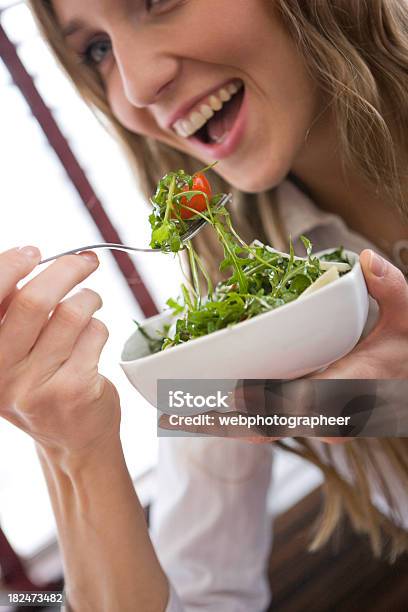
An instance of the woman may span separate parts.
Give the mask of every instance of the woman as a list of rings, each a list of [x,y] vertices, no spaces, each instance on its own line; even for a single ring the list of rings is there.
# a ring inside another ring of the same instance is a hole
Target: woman
[[[149,196],[158,178],[171,167],[193,168],[218,158],[216,170],[221,184],[235,187],[234,221],[244,237],[270,240],[278,248],[285,247],[289,228],[294,237],[307,230],[317,249],[340,243],[363,251],[361,261],[371,296],[379,303],[379,316],[356,349],[320,375],[329,378],[403,378],[407,375],[408,327],[405,315],[408,300],[402,242],[408,238],[406,195],[408,48],[408,8],[403,0],[311,0],[307,3],[296,0],[151,0],[147,2],[118,0],[36,0],[30,3],[49,42],[85,99],[104,116],[124,142]],[[264,610],[269,596],[264,569],[270,535],[265,503],[270,467],[270,446],[215,440],[162,440],[159,475],[162,491],[152,516],[152,535],[158,556],[149,538],[142,511],[126,467],[119,438],[120,402],[114,386],[97,372],[99,355],[108,335],[105,327],[92,316],[102,303],[98,295],[86,289],[61,302],[66,293],[92,273],[98,265],[96,256],[69,256],[54,263],[18,292],[14,286],[40,262],[39,251],[12,250],[1,255],[0,414],[34,437],[55,511],[65,570],[67,595],[73,610],[132,610],[177,612],[199,608],[217,611]],[[301,439],[290,449],[320,466],[326,477],[326,509],[315,546],[327,541],[344,507],[358,530],[368,532],[377,555],[382,549],[382,532],[391,539],[393,556],[408,548],[408,519],[400,503],[408,485],[408,445],[404,439],[355,440],[341,447]],[[208,234],[195,242],[217,277],[218,253]]]

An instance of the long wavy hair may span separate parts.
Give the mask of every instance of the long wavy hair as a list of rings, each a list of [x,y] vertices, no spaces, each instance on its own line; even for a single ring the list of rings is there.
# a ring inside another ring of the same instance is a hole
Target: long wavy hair
[[[312,76],[326,94],[334,110],[340,147],[345,167],[351,167],[379,191],[386,191],[392,204],[408,219],[408,194],[406,168],[408,146],[408,2],[399,0],[274,0],[274,7],[293,38]],[[324,459],[308,439],[297,439],[295,445],[281,441],[276,444],[288,452],[295,453],[319,467],[324,475],[324,504],[310,549],[315,549],[327,542],[343,516],[347,514],[355,530],[368,535],[374,554],[378,556],[384,553],[392,560],[408,549],[408,533],[400,528],[396,500],[384,474],[386,463],[408,490],[408,439],[389,438],[385,439],[354,439],[343,447],[352,481],[345,480],[336,468],[333,447],[327,446]],[[146,196],[150,196],[159,178],[170,169],[182,167],[191,172],[202,166],[198,161],[165,145],[127,130],[112,114],[101,79],[96,71],[85,65],[80,65],[65,43],[55,18],[50,0],[27,0],[45,38],[80,94],[103,124],[120,139]],[[216,189],[234,191],[233,222],[244,239],[273,240],[274,246],[282,250],[288,246],[274,201],[275,190],[257,194],[242,194],[228,185],[214,172],[210,178]],[[214,281],[221,278],[218,268],[221,254],[219,246],[205,230],[195,241],[195,247],[206,262]],[[374,484],[388,502],[392,512],[386,517],[372,503],[372,488]]]

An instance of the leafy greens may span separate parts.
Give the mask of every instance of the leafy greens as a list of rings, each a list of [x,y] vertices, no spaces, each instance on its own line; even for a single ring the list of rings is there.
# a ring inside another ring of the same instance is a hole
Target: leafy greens
[[[171,298],[166,302],[176,318],[174,325],[165,327],[159,338],[153,339],[137,324],[141,332],[147,338],[151,352],[157,352],[222,329],[284,305],[296,299],[325,272],[320,268],[320,260],[349,263],[342,247],[318,258],[312,254],[312,243],[304,236],[300,237],[307,253],[305,259],[296,259],[291,239],[289,254],[284,256],[256,240],[250,246],[239,236],[233,227],[230,215],[225,206],[217,206],[223,194],[218,194],[210,198],[205,194],[192,189],[193,177],[181,170],[169,173],[162,178],[152,199],[153,211],[149,217],[152,230],[151,248],[159,248],[164,252],[177,253],[185,247],[188,252],[192,282],[181,286],[181,295],[176,299]],[[190,242],[183,244],[182,237],[191,222],[204,216],[215,232],[224,252],[224,256],[219,266],[220,271],[229,271],[229,277],[213,286],[204,264]],[[188,204],[196,194],[202,194],[206,201],[207,210],[202,212],[189,208]],[[193,211],[194,215],[188,219],[181,218],[180,211],[183,205]],[[200,295],[199,274],[203,275],[207,288],[205,298]]]

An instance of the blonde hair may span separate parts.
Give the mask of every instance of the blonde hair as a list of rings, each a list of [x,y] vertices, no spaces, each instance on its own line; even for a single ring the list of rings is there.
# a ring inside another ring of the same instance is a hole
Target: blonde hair
[[[345,167],[352,167],[379,191],[385,190],[394,206],[406,217],[408,213],[406,198],[407,192],[405,168],[408,144],[408,3],[396,0],[275,0],[274,6],[296,43],[312,76],[327,95],[333,108]],[[393,559],[408,548],[408,534],[397,526],[400,521],[395,509],[397,505],[383,474],[383,466],[386,461],[408,490],[408,439],[356,439],[343,446],[353,484],[345,480],[336,469],[332,448],[327,446],[324,461],[309,439],[297,439],[296,446],[278,441],[280,447],[298,455],[318,466],[324,474],[325,503],[317,532],[311,545],[313,549],[327,542],[343,514],[348,515],[355,529],[369,536],[374,554],[378,556],[387,548],[389,558]],[[46,39],[80,94],[107,128],[113,130],[122,142],[146,195],[151,195],[159,178],[170,169],[183,168],[191,172],[202,166],[199,162],[158,142],[131,132],[121,125],[111,112],[101,80],[96,71],[79,63],[65,44],[54,17],[50,0],[29,0],[29,4]],[[277,207],[273,205],[275,193],[273,189],[261,194],[244,194],[232,189],[213,172],[211,180],[217,190],[231,189],[235,195],[232,216],[237,229],[246,240],[257,238],[264,241],[272,234],[274,245],[280,249],[287,248],[287,239],[283,234]],[[215,281],[221,278],[218,268],[221,253],[218,243],[212,242],[212,236],[203,232],[195,241],[195,247],[206,262]],[[373,473],[378,488],[394,511],[388,518],[372,505],[370,488]],[[382,455],[381,466],[377,457]]]

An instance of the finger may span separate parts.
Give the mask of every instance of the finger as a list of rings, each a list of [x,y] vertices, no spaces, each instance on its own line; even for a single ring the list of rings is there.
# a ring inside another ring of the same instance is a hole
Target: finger
[[[109,332],[105,324],[98,319],[93,317],[89,322],[80,335],[77,340],[69,358],[62,366],[59,371],[62,373],[66,372],[86,378],[91,373],[97,373],[98,365],[101,353],[109,337]]]
[[[0,304],[0,323],[1,323],[6,312],[12,300],[16,295],[19,290],[16,285],[12,290],[4,299]]]
[[[10,249],[0,254],[0,303],[3,310],[4,310],[2,303],[14,289],[19,281],[32,272],[41,259],[41,252],[35,247],[26,247],[22,248],[16,248]],[[5,315],[3,311],[1,316]]]
[[[12,364],[20,361],[27,355],[34,345],[51,312],[70,290],[86,278],[97,268],[99,262],[95,254],[91,254],[92,260],[85,256],[88,252],[77,255],[71,255],[60,258],[32,280],[25,285],[12,300],[0,329],[0,349],[7,357],[8,363]],[[15,341],[18,335],[18,342]]]
[[[231,404],[235,410],[246,413],[255,412],[261,412],[265,404],[265,381],[260,379],[258,380],[248,380],[244,379],[239,383],[241,384],[234,389],[231,399]]]
[[[400,270],[373,251],[366,249],[360,254],[360,261],[370,295],[378,302],[380,313],[379,323],[385,322],[393,328],[403,326],[407,327],[408,295],[408,287],[406,279]]]
[[[78,338],[89,322],[93,314],[102,307],[103,303],[99,294],[87,288],[84,288],[58,304],[48,323],[42,331],[36,343],[29,356],[29,362],[32,371],[37,371],[36,379],[46,379],[50,376],[70,357]]]

